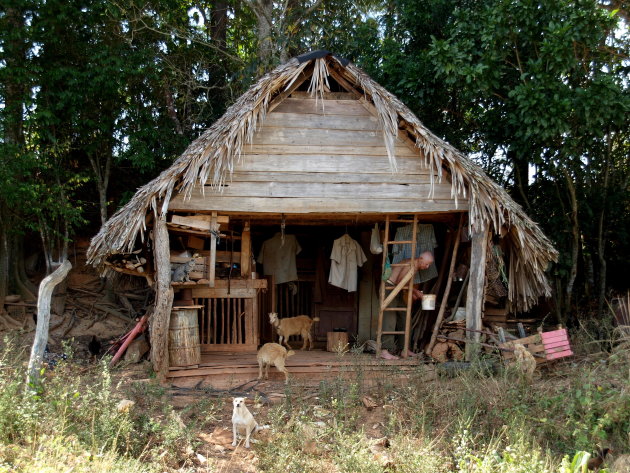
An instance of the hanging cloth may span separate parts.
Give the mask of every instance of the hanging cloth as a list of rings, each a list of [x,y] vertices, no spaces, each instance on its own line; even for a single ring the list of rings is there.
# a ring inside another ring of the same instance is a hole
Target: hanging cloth
[[[358,284],[358,268],[364,264],[367,259],[360,245],[347,234],[346,234],[333,242],[333,249],[330,256],[331,264],[329,279],[329,284],[345,289],[349,292],[356,292]]]

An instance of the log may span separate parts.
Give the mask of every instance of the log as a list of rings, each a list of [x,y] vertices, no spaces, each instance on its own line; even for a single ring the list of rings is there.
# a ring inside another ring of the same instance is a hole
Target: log
[[[45,349],[48,339],[51,308],[51,300],[52,294],[56,286],[65,279],[73,265],[67,259],[52,273],[42,280],[39,286],[37,308],[37,322],[36,331],[28,365],[27,376],[27,386],[35,386],[39,381],[39,375]]]
[[[171,283],[169,237],[165,217],[161,216],[156,219],[154,230],[154,251],[156,278],[156,295],[155,308],[151,320],[150,330],[151,350],[151,359],[154,370],[160,380],[164,380],[168,371],[168,334],[171,309],[174,294]]]
[[[467,291],[466,308],[466,329],[480,330],[482,326],[481,320],[485,288],[485,277],[486,255],[488,244],[488,229],[487,222],[481,222],[480,227],[472,234],[471,243],[471,262],[469,268],[469,282]],[[466,360],[469,361],[476,356],[478,349],[474,347],[480,340],[480,334],[476,332],[470,331],[467,337],[468,342],[466,345]]]
[[[463,223],[463,215],[462,213],[460,220],[454,244],[446,287],[444,291],[438,315],[435,323],[430,341],[425,351],[426,355],[430,355],[433,349],[440,326],[444,315],[448,300],[448,297],[450,293],[457,255]]]

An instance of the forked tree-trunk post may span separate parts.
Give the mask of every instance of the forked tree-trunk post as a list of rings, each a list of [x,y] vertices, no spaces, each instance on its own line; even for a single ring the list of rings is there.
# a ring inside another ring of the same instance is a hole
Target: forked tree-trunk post
[[[51,303],[51,296],[56,286],[65,279],[72,266],[69,260],[65,260],[56,270],[41,281],[38,292],[37,313],[37,322],[35,335],[28,366],[27,377],[27,386],[33,386],[38,383],[41,366],[46,345],[48,340],[50,319]]]
[[[485,295],[485,280],[486,258],[488,243],[488,226],[487,222],[482,222],[473,232],[471,238],[471,259],[469,273],[469,279],[466,302],[466,328],[468,329],[466,338],[467,340],[465,352],[466,358],[469,361],[477,355],[479,346],[481,325],[482,312]]]
[[[151,351],[151,358],[154,370],[160,380],[164,380],[168,371],[168,334],[171,310],[174,294],[171,283],[169,236],[165,216],[156,217],[153,232],[154,239],[155,283],[156,296],[155,309],[150,321]]]

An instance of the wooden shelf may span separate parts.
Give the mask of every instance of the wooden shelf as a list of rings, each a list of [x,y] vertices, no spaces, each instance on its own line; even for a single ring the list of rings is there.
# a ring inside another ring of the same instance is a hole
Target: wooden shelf
[[[234,278],[229,281],[229,287],[232,289],[262,289],[267,288],[267,279],[254,279]],[[197,288],[208,287],[208,283],[199,283],[195,281],[191,281],[189,282],[171,282],[172,287],[186,287]],[[216,279],[214,289],[228,289],[228,279]]]
[[[121,267],[110,264],[107,264],[108,268],[120,273],[129,275],[133,276],[144,277],[150,277],[154,274],[151,272],[140,272],[126,268]]]

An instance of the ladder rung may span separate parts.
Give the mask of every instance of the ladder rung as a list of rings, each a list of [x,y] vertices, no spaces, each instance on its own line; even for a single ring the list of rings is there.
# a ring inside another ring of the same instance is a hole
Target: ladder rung
[[[389,265],[393,267],[396,266],[411,266],[411,264],[409,263],[393,263]]]
[[[392,223],[413,223],[414,220],[412,219],[390,219],[389,222]]]
[[[382,309],[385,311],[405,311],[408,309],[405,307],[397,307],[395,308],[388,308]]]
[[[405,333],[405,331],[384,331],[380,333],[383,335],[404,335]]]
[[[410,244],[414,243],[413,239],[408,241],[387,241],[386,244]]]

